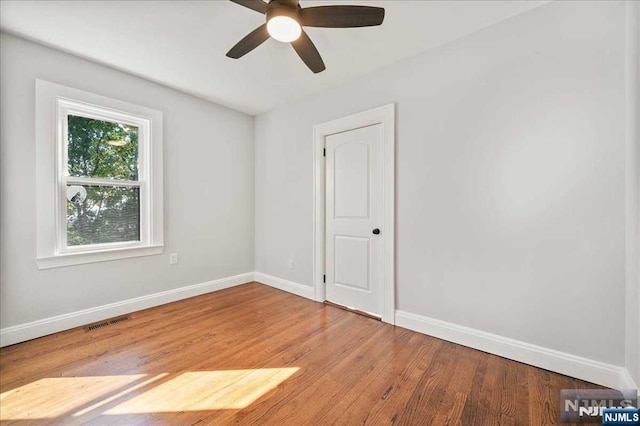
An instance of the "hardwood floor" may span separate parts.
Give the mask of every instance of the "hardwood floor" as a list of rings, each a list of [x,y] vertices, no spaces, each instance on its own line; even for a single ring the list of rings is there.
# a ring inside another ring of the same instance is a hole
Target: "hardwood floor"
[[[0,419],[3,424],[177,424],[267,424],[282,425],[367,424],[439,425],[452,424],[477,425],[550,425],[559,423],[559,390],[565,388],[599,388],[598,386],[396,327],[331,306],[317,303],[260,284],[252,283],[134,313],[129,320],[88,332],[79,328],[0,349]]]

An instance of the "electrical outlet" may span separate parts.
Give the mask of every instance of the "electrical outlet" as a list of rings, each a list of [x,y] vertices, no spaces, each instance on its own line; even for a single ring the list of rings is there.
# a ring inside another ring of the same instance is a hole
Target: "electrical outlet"
[[[289,267],[290,269],[294,269],[294,259],[289,259]]]
[[[176,253],[171,253],[169,256],[169,264],[177,264],[178,262],[178,254]]]

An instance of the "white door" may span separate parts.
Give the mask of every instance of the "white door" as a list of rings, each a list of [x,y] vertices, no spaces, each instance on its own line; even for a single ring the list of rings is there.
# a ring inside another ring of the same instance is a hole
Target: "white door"
[[[382,222],[383,218],[383,127],[381,123],[346,131],[326,137],[326,210],[325,214],[326,222],[326,297],[328,301],[376,315],[381,317],[382,309],[383,258]]]

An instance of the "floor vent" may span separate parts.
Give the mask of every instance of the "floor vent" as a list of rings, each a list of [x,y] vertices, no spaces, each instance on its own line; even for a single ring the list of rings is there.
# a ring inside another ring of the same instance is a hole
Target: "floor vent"
[[[85,330],[88,332],[88,331],[92,331],[97,329],[105,327],[125,321],[129,320],[132,318],[130,316],[126,315],[127,316],[122,316],[110,319],[95,323],[85,326]]]

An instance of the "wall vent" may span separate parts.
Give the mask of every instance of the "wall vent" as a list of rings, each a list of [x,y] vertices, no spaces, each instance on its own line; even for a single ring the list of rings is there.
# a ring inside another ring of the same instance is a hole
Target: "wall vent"
[[[117,317],[110,319],[109,319],[91,324],[85,326],[85,331],[92,331],[101,328],[105,327],[125,321],[129,320],[132,318],[128,315]]]

